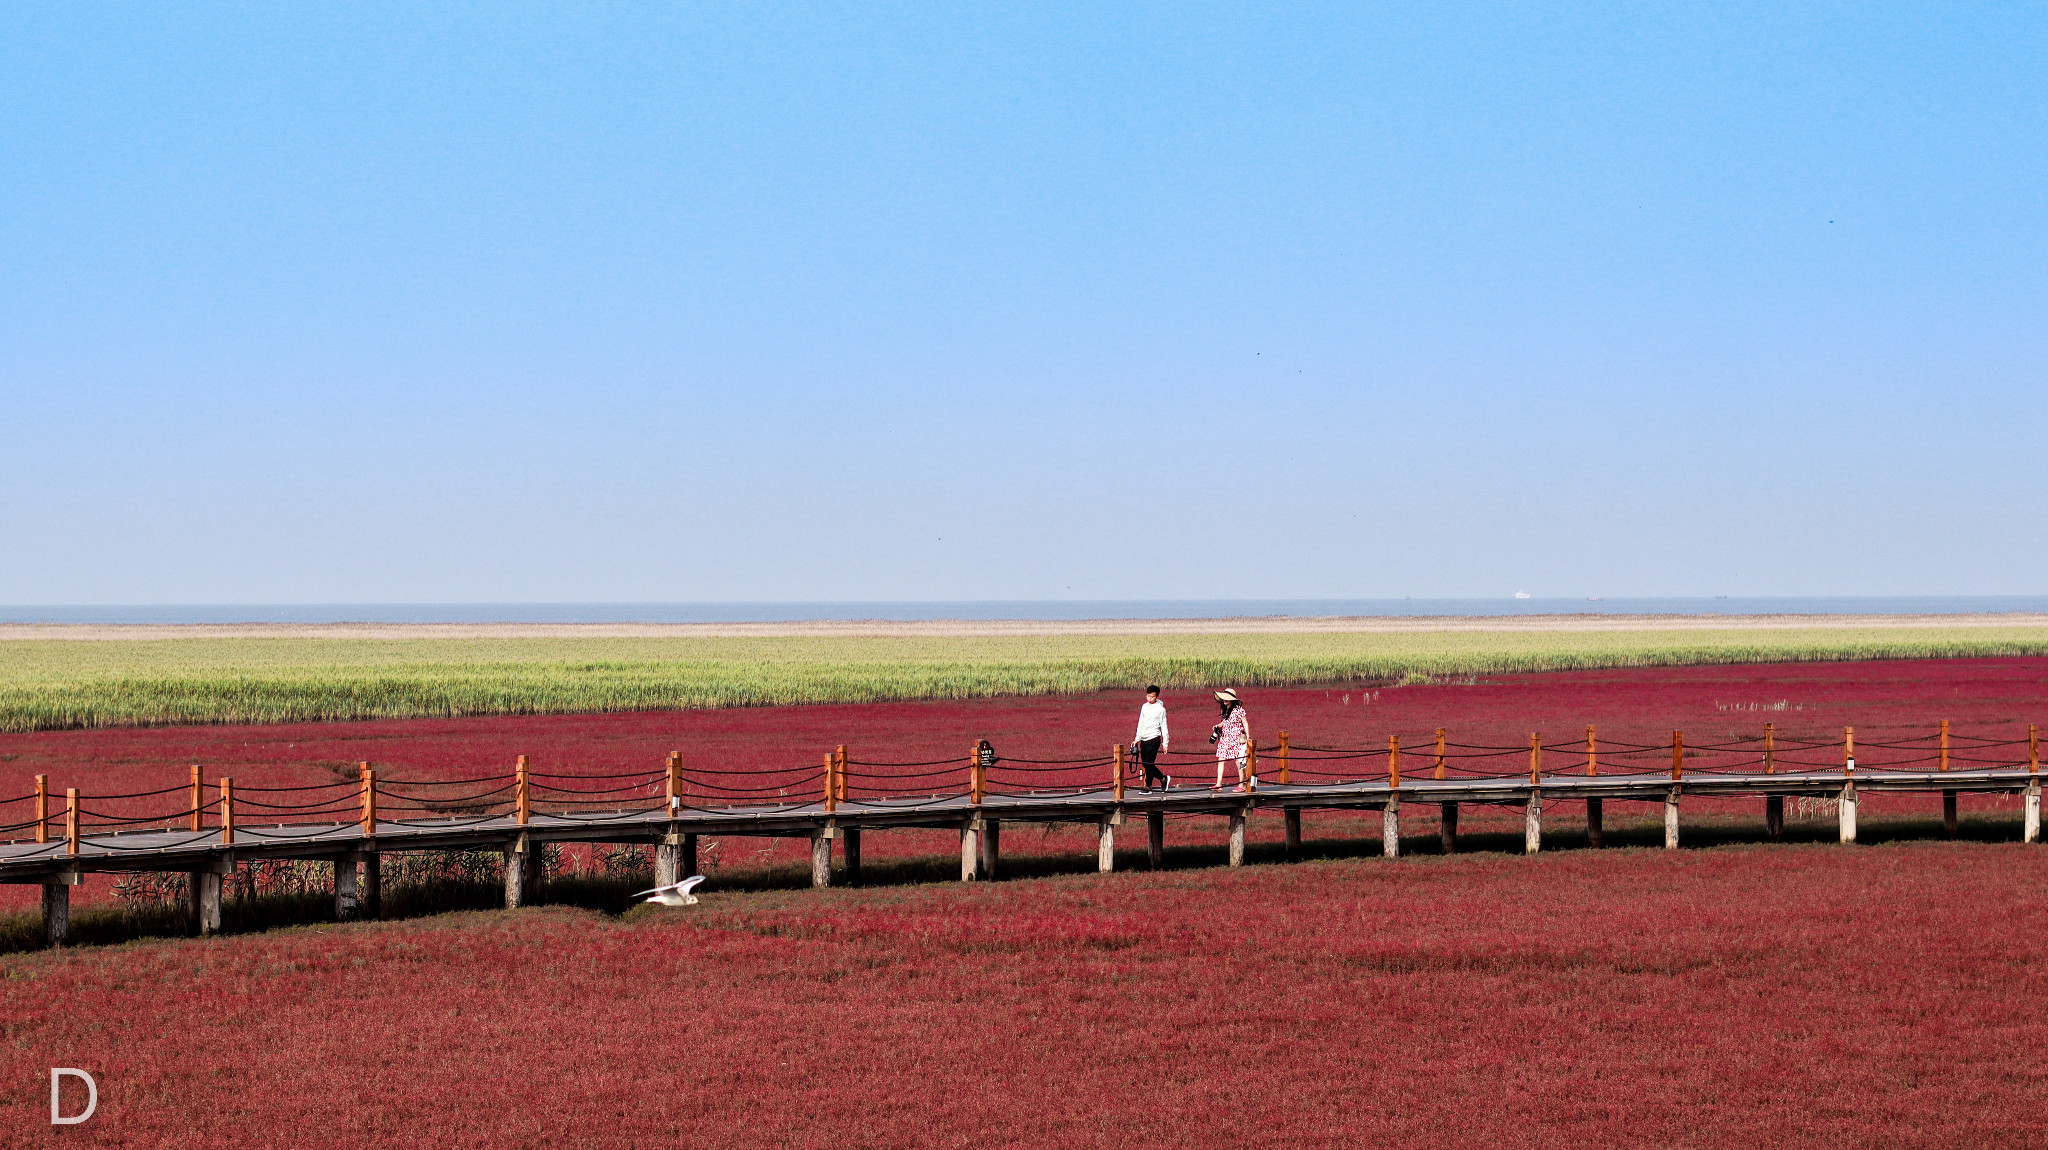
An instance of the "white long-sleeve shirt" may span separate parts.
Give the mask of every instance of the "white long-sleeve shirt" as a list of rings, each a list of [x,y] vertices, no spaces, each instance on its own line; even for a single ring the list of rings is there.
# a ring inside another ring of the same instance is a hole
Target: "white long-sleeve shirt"
[[[1141,706],[1134,744],[1153,738],[1160,738],[1163,744],[1170,744],[1166,709],[1162,701],[1149,701]]]

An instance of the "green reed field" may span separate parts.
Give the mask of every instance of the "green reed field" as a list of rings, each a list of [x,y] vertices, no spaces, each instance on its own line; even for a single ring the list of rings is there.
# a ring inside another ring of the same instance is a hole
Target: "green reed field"
[[[1171,687],[1377,681],[1501,672],[1714,663],[2048,654],[2048,626],[2008,625],[1921,629],[1843,627],[1823,630],[1605,631],[894,638],[873,637],[404,639],[252,638],[97,641],[29,640],[0,642],[0,731],[120,725],[581,712],[1076,693],[1156,681]]]

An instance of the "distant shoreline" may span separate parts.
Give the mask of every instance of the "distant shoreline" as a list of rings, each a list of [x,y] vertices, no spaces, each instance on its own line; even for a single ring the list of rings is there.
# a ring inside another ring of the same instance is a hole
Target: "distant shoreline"
[[[1139,620],[1182,624],[1223,620],[1424,619],[1689,616],[1730,618],[1855,616],[1859,617],[2048,615],[2048,595],[1892,596],[1583,597],[1339,599],[1334,598],[973,600],[336,603],[63,605],[0,605],[0,626],[53,625],[520,625],[787,625],[903,623],[983,623],[1013,634],[1015,625],[1028,622],[1122,626]]]
[[[1743,630],[1935,630],[1996,627],[2048,628],[2048,613],[2011,612],[1964,614],[1778,614],[1748,615],[1610,614],[1157,618],[1066,620],[1029,619],[819,620],[776,622],[634,623],[497,622],[493,623],[0,623],[0,641],[158,641],[204,639],[316,639],[389,641],[471,639],[727,638],[836,637],[850,638],[1132,636],[1263,634],[1343,634],[1645,632],[1701,632]]]

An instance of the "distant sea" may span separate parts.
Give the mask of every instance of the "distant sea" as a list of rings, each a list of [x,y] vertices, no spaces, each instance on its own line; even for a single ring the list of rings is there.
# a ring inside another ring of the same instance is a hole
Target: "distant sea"
[[[0,606],[0,623],[176,624],[181,623],[702,623],[887,620],[892,621],[1024,619],[1033,620],[1158,619],[1233,617],[1615,615],[1687,615],[2048,613],[2048,596],[1935,596],[1927,597],[1797,597],[1229,600],[846,602],[581,603],[305,604],[104,606]]]

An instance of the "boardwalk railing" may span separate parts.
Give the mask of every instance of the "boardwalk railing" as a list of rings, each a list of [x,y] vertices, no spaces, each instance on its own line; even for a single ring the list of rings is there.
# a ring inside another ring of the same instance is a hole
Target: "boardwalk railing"
[[[1667,848],[1679,844],[1679,806],[1683,795],[1763,797],[1767,835],[1781,837],[1786,795],[1836,799],[1842,842],[1855,841],[1857,790],[1941,792],[1946,830],[1954,835],[1959,792],[2023,794],[2023,841],[2039,841],[2039,727],[2019,739],[1963,735],[1944,722],[1923,736],[1859,742],[1852,727],[1838,739],[1790,738],[1767,725],[1757,736],[1714,743],[1687,742],[1682,731],[1654,745],[1601,738],[1592,726],[1568,740],[1498,746],[1458,742],[1441,729],[1357,747],[1293,745],[1286,733],[1221,765],[1206,751],[1165,753],[1171,789],[1147,790],[1124,746],[1092,759],[1003,758],[981,742],[956,759],[870,762],[838,745],[814,766],[742,770],[690,766],[676,752],[657,770],[561,775],[533,770],[521,755],[509,774],[445,779],[393,777],[363,762],[351,778],[296,786],[240,785],[192,766],[187,782],[153,791],[87,796],[67,786],[59,803],[47,776],[36,776],[34,791],[0,804],[0,882],[43,884],[46,933],[60,944],[68,931],[68,888],[92,872],[187,872],[196,930],[219,929],[221,878],[241,859],[310,858],[334,861],[337,916],[377,913],[381,852],[486,847],[504,850],[507,906],[529,902],[540,879],[538,853],[545,842],[654,843],[657,883],[693,873],[699,833],[810,837],[814,884],[831,883],[833,842],[840,843],[846,874],[857,881],[862,829],[956,826],[961,834],[962,880],[995,877],[1002,822],[1094,822],[1100,829],[1099,867],[1113,869],[1115,832],[1129,813],[1147,816],[1149,858],[1159,863],[1167,812],[1228,818],[1231,866],[1243,862],[1245,821],[1260,808],[1281,810],[1289,856],[1299,848],[1302,809],[1381,810],[1383,851],[1399,856],[1402,803],[1438,803],[1443,849],[1455,851],[1459,803],[1514,804],[1525,810],[1525,850],[1539,851],[1545,803],[1584,802],[1590,844],[1601,846],[1606,799],[1663,802]]]

